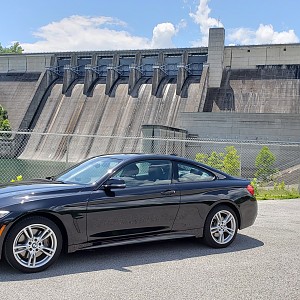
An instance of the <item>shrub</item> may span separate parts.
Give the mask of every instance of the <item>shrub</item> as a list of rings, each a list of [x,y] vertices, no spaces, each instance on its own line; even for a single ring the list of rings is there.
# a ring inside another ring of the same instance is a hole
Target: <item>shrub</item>
[[[233,146],[227,146],[225,149],[225,155],[224,157],[222,170],[227,173],[234,176],[239,176],[241,172],[241,166],[240,157],[235,147]]]
[[[274,166],[275,160],[276,162],[276,158],[275,156],[267,146],[264,146],[260,151],[257,156],[255,161],[255,165],[256,169],[255,176],[258,180],[264,182],[268,181],[272,179],[272,175],[276,173],[277,171]]]
[[[272,189],[272,187],[265,187],[264,188],[263,183],[258,183],[257,179],[255,177],[250,184],[254,187],[255,193],[255,195],[258,200],[282,199],[287,199],[300,198],[300,196],[299,192],[296,188],[286,187],[285,182],[283,181],[279,183],[275,182]]]
[[[16,175],[16,178],[11,180],[11,182],[22,181],[23,179],[22,175],[18,175],[17,177]]]
[[[223,164],[224,154],[222,153],[218,153],[214,151],[213,151],[209,157],[208,158],[207,164],[212,167],[217,169],[221,169],[223,168]]]
[[[240,170],[241,166],[240,157],[235,147],[233,146],[227,146],[225,149],[225,153],[222,152],[218,153],[214,150],[211,154],[197,153],[195,159],[198,163],[199,162],[203,163],[212,167],[223,171],[231,175],[235,176],[239,176],[240,174]]]
[[[209,155],[207,154],[201,153],[197,153],[195,157],[195,161],[205,164],[209,165],[208,164],[208,159]]]
[[[0,105],[0,131],[11,131],[11,128],[10,123],[8,119],[8,115],[6,110]],[[10,137],[11,135],[11,133],[2,133],[1,132],[0,137]]]

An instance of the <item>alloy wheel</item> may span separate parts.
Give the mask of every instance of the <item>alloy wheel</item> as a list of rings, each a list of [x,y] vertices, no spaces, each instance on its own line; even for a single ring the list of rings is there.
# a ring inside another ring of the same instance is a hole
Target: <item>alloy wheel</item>
[[[219,210],[213,217],[210,224],[210,233],[213,240],[218,244],[223,245],[229,243],[235,236],[237,227],[235,218],[231,212],[227,210]]]
[[[17,262],[21,265],[27,268],[38,268],[43,266],[47,264],[52,259],[55,254],[57,250],[57,238],[54,232],[51,228],[44,224],[32,224],[23,228],[16,236],[13,242],[13,254]]]

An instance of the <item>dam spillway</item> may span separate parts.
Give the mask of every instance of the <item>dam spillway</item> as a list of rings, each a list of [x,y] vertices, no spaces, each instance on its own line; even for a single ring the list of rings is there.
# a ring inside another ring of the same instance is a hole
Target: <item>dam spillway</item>
[[[140,136],[142,125],[148,124],[178,127],[178,115],[182,112],[196,112],[204,106],[205,97],[198,92],[207,85],[207,48],[190,51],[177,51],[153,52],[143,55],[139,52],[121,55],[113,53],[102,55],[80,55],[74,56],[58,55],[51,61],[54,65],[38,76],[40,83],[35,95],[35,112],[27,110],[24,117],[30,125],[29,129],[47,134],[55,133],[106,136]],[[57,137],[49,135],[37,136],[32,134],[20,158],[26,159],[49,160],[65,160],[66,143],[79,150],[69,156],[69,161],[77,161],[93,155],[118,151],[133,152],[137,150],[137,144],[129,141],[119,142],[117,146],[113,140],[84,138],[78,139],[73,137],[68,141],[65,136]],[[25,115],[29,113],[31,118]]]
[[[169,79],[164,85],[162,93],[163,97],[157,98],[151,94],[152,88],[152,84],[147,82],[142,83],[139,89],[138,97],[133,97],[127,94],[128,84],[122,82],[118,83],[113,98],[105,94],[105,84],[96,84],[93,92],[93,96],[89,97],[83,94],[83,83],[75,83],[71,93],[69,97],[62,94],[62,83],[56,83],[53,87],[42,112],[36,124],[35,129],[38,132],[51,133],[66,133],[86,135],[113,136],[140,136],[141,132],[141,125],[146,124],[161,125],[177,127],[177,117],[180,112],[189,111],[200,105],[200,97],[196,97],[199,89],[199,83],[190,83],[187,92],[191,98],[183,98],[176,94],[176,83]],[[61,160],[65,154],[62,150],[66,147],[62,144],[66,142],[63,137],[44,136],[42,137],[32,136],[29,141],[25,150],[20,158],[25,158],[49,160]],[[70,156],[70,161],[77,161],[83,159],[87,156],[116,151],[115,147],[111,145],[109,140],[93,140],[89,138],[80,138],[82,139],[71,138],[70,143],[71,148],[77,147],[78,151]],[[132,152],[136,151],[134,144],[130,147],[126,141],[126,145],[118,145],[118,151]]]

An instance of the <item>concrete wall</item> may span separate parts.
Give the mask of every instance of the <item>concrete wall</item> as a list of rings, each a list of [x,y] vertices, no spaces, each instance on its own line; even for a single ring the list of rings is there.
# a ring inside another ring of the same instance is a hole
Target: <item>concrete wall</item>
[[[32,99],[35,93],[38,88],[39,84],[40,73],[23,73],[21,74],[10,74],[9,76],[5,74],[0,74],[0,104],[7,110],[9,119],[13,130],[18,130],[25,115],[30,105]],[[30,124],[24,124],[25,126]]]
[[[227,69],[223,71],[221,86],[220,88],[210,89],[206,101],[206,105],[202,111],[208,112],[231,111],[241,113],[285,113],[300,114],[300,96],[299,92],[300,82],[300,65],[274,65],[272,66],[264,66],[254,69]]]
[[[215,113],[196,113],[182,112],[179,117],[179,126],[189,132],[189,134],[197,135],[204,138],[215,138],[241,140],[274,141],[296,142],[300,142],[300,119],[298,114],[248,113],[233,113],[229,112]]]
[[[49,67],[52,54],[26,54],[18,55],[8,54],[0,55],[0,73],[8,73],[37,72],[43,72],[45,69],[45,67]]]
[[[166,126],[156,125],[142,125],[142,136],[144,137],[142,151],[146,153],[157,153],[170,154],[174,154],[182,156],[186,156],[186,143],[179,140],[185,140],[187,137],[187,131],[176,128]],[[162,140],[166,138],[168,140]]]
[[[280,45],[262,45],[240,46],[235,46],[225,47],[224,52],[224,59],[223,66],[224,68],[229,67],[232,69],[252,69],[259,65],[285,65],[300,64],[300,44],[284,44]]]

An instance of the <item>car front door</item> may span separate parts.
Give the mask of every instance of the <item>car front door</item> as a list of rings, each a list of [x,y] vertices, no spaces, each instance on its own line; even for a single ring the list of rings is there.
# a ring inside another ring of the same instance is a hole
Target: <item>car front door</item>
[[[165,160],[143,160],[128,164],[112,175],[112,178],[119,178],[124,180],[126,184],[125,189],[106,189],[100,188],[92,193],[88,205],[87,212],[88,238],[90,242],[104,242],[110,239],[122,238],[126,239],[135,237],[167,233],[171,231],[175,219],[179,208],[180,196],[177,185],[172,184],[172,165],[171,161]]]

